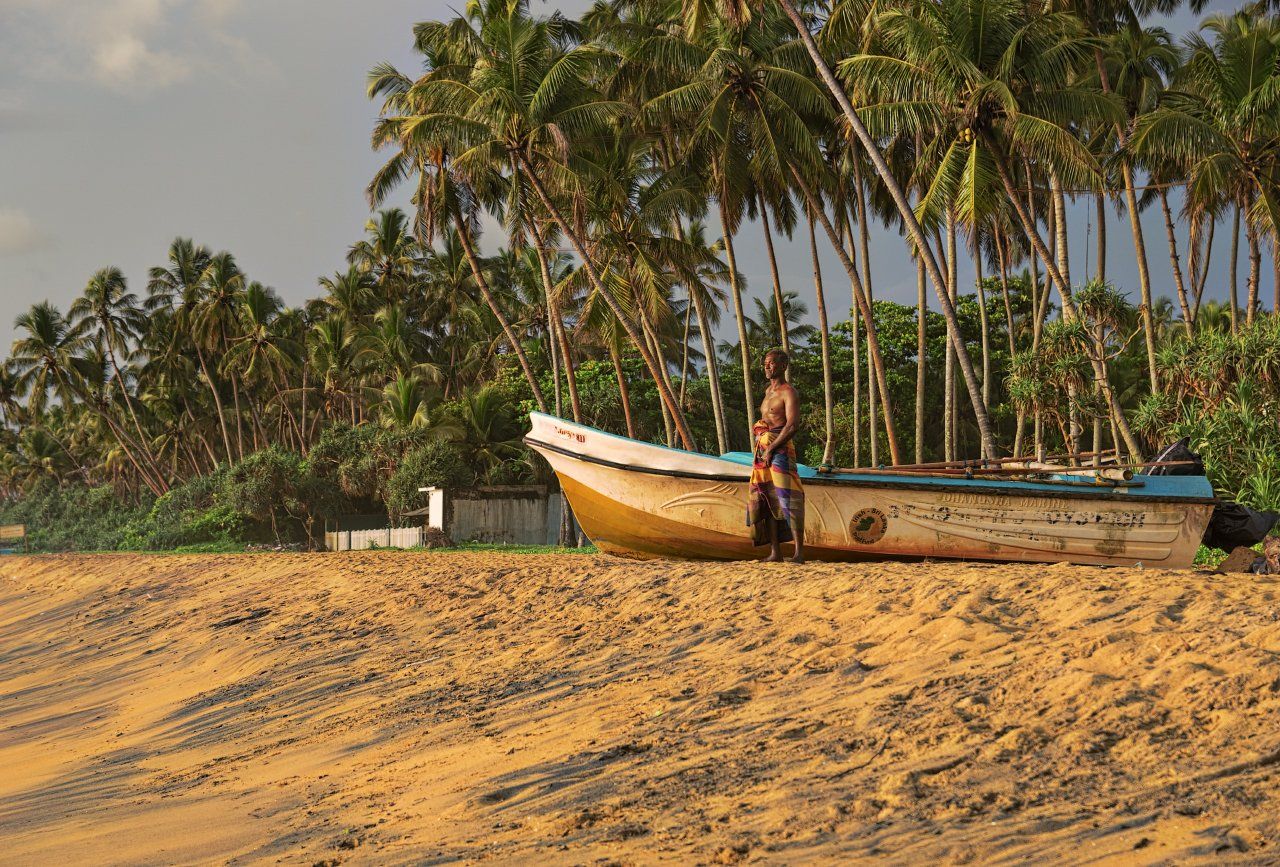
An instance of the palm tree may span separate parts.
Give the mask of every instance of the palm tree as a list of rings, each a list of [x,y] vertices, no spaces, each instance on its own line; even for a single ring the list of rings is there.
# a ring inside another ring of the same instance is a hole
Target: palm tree
[[[1273,18],[1260,18],[1241,12],[1232,15],[1210,17],[1201,28],[1214,36],[1212,43],[1198,34],[1188,38],[1189,55],[1180,76],[1160,100],[1159,107],[1140,118],[1130,147],[1141,157],[1170,160],[1185,167],[1188,180],[1187,199],[1193,209],[1211,209],[1222,200],[1243,211],[1250,262],[1246,322],[1252,322],[1258,309],[1261,234],[1280,225],[1280,141],[1276,119],[1280,103],[1280,25]]]
[[[225,410],[217,381],[212,374],[206,345],[202,341],[193,339],[196,310],[202,299],[204,275],[212,257],[208,248],[195,245],[190,239],[178,238],[171,243],[168,253],[169,267],[155,266],[149,272],[148,294],[145,309],[153,313],[164,308],[175,308],[177,312],[173,327],[169,332],[170,344],[176,351],[190,346],[195,351],[200,370],[213,398],[227,461],[234,460]]]
[[[890,10],[879,20],[880,52],[857,55],[841,63],[841,69],[869,93],[878,95],[881,102],[865,110],[874,128],[901,125],[931,137],[946,136],[947,145],[934,186],[942,195],[957,188],[966,171],[981,177],[974,190],[999,183],[1061,297],[1065,316],[1077,317],[1070,284],[1027,211],[1014,178],[1013,158],[1022,153],[1048,159],[1054,189],[1059,190],[1061,181],[1095,182],[1102,167],[1070,130],[1077,119],[1087,118],[1094,122],[1119,122],[1121,110],[1113,98],[1078,85],[1073,74],[1090,55],[1093,43],[1075,17],[1065,13],[1030,14],[1015,0],[945,0],[913,7],[914,14]],[[1131,453],[1140,453],[1097,351],[1089,354],[1096,377]],[[1064,244],[1064,215],[1058,219],[1059,244]],[[1062,196],[1054,194],[1061,215]]]
[[[820,192],[826,185],[823,157],[810,125],[825,125],[829,117],[828,105],[818,86],[803,73],[801,47],[793,40],[781,38],[786,24],[777,16],[763,15],[746,27],[722,21],[704,28],[701,44],[687,54],[701,59],[690,71],[691,81],[650,102],[644,109],[649,117],[671,112],[695,117],[696,131],[691,161],[710,164],[710,192],[717,198],[731,274],[736,271],[732,240],[743,211],[752,206],[753,196],[749,179],[783,189],[793,182],[826,234],[852,281],[861,282],[821,201]],[[740,292],[736,286],[734,292],[749,422],[755,415],[749,372],[750,366]],[[868,333],[868,341],[879,375],[884,373],[869,304],[861,290],[854,293]],[[898,456],[891,410],[886,411],[887,432],[896,463]],[[892,408],[885,376],[877,378],[884,406]]]
[[[981,401],[981,392],[971,361],[961,338],[954,306],[947,292],[947,282],[943,276],[923,228],[916,217],[911,204],[872,135],[862,121],[844,89],[820,49],[810,29],[809,23],[791,0],[778,0],[779,5],[795,28],[823,83],[831,93],[843,113],[851,131],[866,152],[904,222],[914,246],[924,265],[949,328],[951,342],[955,345],[958,359],[974,411],[985,457],[994,457],[996,453],[994,433],[989,414]],[[708,6],[709,0],[685,0],[685,17],[691,29],[707,16],[698,12]],[[726,0],[725,5],[730,18],[742,18],[746,12],[745,0]]]
[[[119,358],[130,353],[129,342],[134,339],[145,329],[146,319],[136,296],[128,292],[126,279],[119,268],[105,268],[95,273],[86,286],[80,298],[73,302],[68,312],[68,320],[73,332],[79,335],[88,336],[105,350],[111,366],[116,387],[124,402],[131,419],[142,454],[154,472],[157,480],[166,491],[169,486],[151,450],[136,413],[133,400],[120,367]]]
[[[10,362],[17,379],[16,385],[30,396],[30,408],[38,414],[44,407],[49,393],[53,391],[67,406],[78,400],[94,413],[110,430],[139,476],[157,496],[165,492],[164,484],[137,457],[138,445],[111,416],[103,402],[93,400],[84,383],[81,364],[82,356],[92,348],[88,339],[76,334],[58,309],[47,302],[41,302],[15,318],[15,329],[26,334],[13,341]]]
[[[306,453],[306,443],[302,425],[287,404],[284,386],[301,352],[301,347],[281,329],[283,302],[273,290],[254,282],[247,287],[242,301],[239,326],[224,355],[220,367],[223,372],[232,373],[245,383],[264,382],[271,388],[282,413],[289,421],[300,451]],[[256,414],[256,403],[251,399],[251,405]]]
[[[522,4],[494,1],[488,6],[472,5],[474,22],[459,18],[450,24],[419,29],[419,45],[428,44],[438,55],[458,56],[462,50],[445,46],[461,43],[483,46],[485,62],[476,64],[464,81],[450,69],[435,69],[408,92],[419,113],[403,121],[404,136],[419,148],[444,146],[456,154],[451,167],[475,189],[491,187],[496,176],[511,169],[521,177],[577,255],[591,285],[614,314],[646,365],[686,449],[693,449],[693,439],[682,412],[655,356],[635,323],[604,286],[603,278],[585,237],[572,225],[562,202],[580,204],[581,178],[570,165],[571,138],[591,136],[626,110],[623,104],[601,98],[588,84],[588,73],[606,60],[606,55],[594,46],[560,47],[567,37],[564,19],[530,20]]]
[[[419,251],[418,244],[408,231],[408,220],[401,209],[391,208],[380,212],[365,224],[366,237],[352,245],[347,255],[348,264],[369,275],[383,305],[393,305],[406,300],[414,279]]]
[[[220,358],[226,351],[236,327],[247,279],[230,253],[225,251],[210,256],[197,285],[198,293],[183,322],[190,330],[191,339],[201,348],[205,358]],[[235,409],[236,455],[241,461],[244,457],[242,411],[239,385],[233,377],[230,381]],[[209,367],[205,361],[205,375],[209,377]],[[211,378],[211,388],[215,387]]]
[[[425,244],[437,236],[446,224],[453,223],[477,285],[516,356],[540,411],[547,411],[542,391],[522,346],[482,273],[483,267],[472,242],[477,232],[476,190],[460,183],[451,167],[451,156],[447,144],[450,131],[433,129],[434,123],[422,124],[419,87],[452,73],[456,65],[449,43],[459,38],[457,30],[469,30],[464,21],[461,28],[450,30],[419,24],[417,46],[426,56],[430,70],[417,85],[386,63],[376,67],[369,73],[367,94],[371,98],[384,97],[382,117],[373,131],[373,148],[395,148],[391,158],[375,175],[365,191],[372,207],[382,202],[398,184],[414,173],[417,177],[415,225],[419,239]]]

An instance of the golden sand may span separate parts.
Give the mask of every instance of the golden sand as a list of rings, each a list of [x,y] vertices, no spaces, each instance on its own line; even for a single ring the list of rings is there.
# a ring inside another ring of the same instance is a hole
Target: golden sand
[[[11,863],[136,862],[432,863],[458,860],[575,863],[871,861],[901,863],[1280,861],[1280,579],[1074,567],[930,564],[808,565],[636,563],[603,557],[380,553],[340,555],[4,557],[0,571],[0,860]]]

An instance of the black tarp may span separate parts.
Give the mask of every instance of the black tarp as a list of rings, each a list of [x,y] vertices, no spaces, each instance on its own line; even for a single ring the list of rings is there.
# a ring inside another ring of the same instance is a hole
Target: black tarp
[[[1189,437],[1185,437],[1161,450],[1151,461],[1156,462],[1186,462],[1181,465],[1173,466],[1158,466],[1149,468],[1146,474],[1153,475],[1186,476],[1204,476],[1205,472],[1203,461],[1200,455],[1190,450],[1189,445]]]
[[[1280,519],[1280,515],[1274,512],[1258,511],[1237,503],[1223,501],[1216,505],[1202,540],[1204,545],[1229,551],[1240,546],[1249,547],[1262,541]],[[1152,462],[1183,462],[1179,465],[1151,467],[1147,472],[1151,475],[1168,475],[1172,476],[1205,475],[1202,457],[1189,448],[1189,437],[1185,437],[1163,448],[1154,458]]]
[[[1280,519],[1280,515],[1274,512],[1258,511],[1237,503],[1227,502],[1220,502],[1215,507],[1202,541],[1207,546],[1229,551],[1240,546],[1249,547],[1263,540]]]

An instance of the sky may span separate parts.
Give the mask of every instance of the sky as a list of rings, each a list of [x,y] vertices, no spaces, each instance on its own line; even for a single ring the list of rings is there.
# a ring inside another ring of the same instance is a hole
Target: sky
[[[317,279],[343,266],[345,251],[361,234],[369,210],[362,191],[382,159],[368,145],[377,109],[364,95],[365,72],[385,60],[412,74],[420,68],[411,44],[413,23],[452,16],[451,4],[433,0],[103,0],[0,0],[0,349],[11,345],[13,317],[41,299],[66,309],[97,269],[120,266],[137,295],[144,296],[148,267],[164,263],[168,244],[181,235],[217,250],[230,250],[250,277],[273,287],[292,305],[318,294]],[[873,242],[872,268],[875,297],[915,303],[915,271],[897,231],[878,229]],[[813,279],[805,232],[778,246],[783,285],[812,305]],[[771,281],[759,227],[748,223],[736,248],[749,295],[770,295]],[[1108,278],[1136,295],[1137,281],[1127,223],[1114,213],[1109,218]],[[1152,277],[1157,294],[1174,294],[1162,219],[1155,207],[1144,217]],[[840,318],[849,302],[847,279],[819,233],[829,309]],[[1225,243],[1220,240],[1208,294],[1217,298],[1225,292]],[[1092,229],[1083,204],[1070,210],[1073,238]],[[1164,22],[1176,35],[1194,27],[1198,17],[1182,11]],[[580,14],[586,3],[535,3],[534,10]],[[1083,275],[1086,244],[1073,240],[1072,276]],[[492,232],[484,244],[491,252],[502,241]]]

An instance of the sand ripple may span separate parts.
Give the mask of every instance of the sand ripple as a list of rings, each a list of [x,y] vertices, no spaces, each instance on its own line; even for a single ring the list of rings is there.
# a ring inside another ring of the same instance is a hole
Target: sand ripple
[[[1280,579],[1073,567],[932,564],[808,565],[636,563],[603,557],[377,553],[341,555],[7,557],[0,561],[0,831],[5,861],[65,862],[286,861],[293,863],[433,863],[460,860],[644,863],[850,861],[905,863],[1280,861]]]

